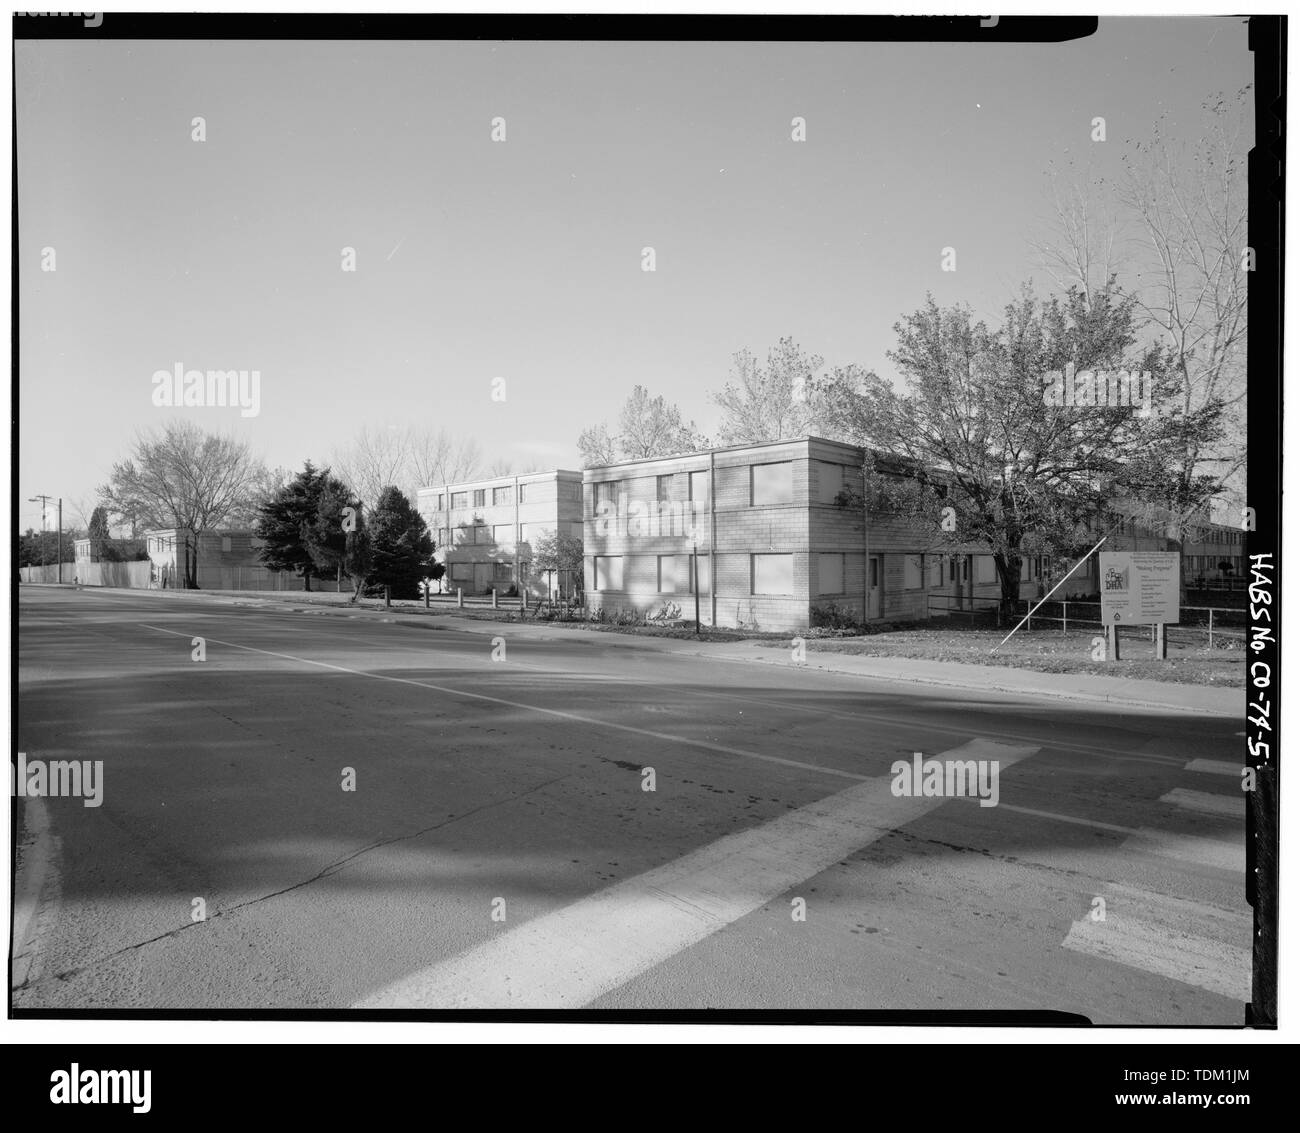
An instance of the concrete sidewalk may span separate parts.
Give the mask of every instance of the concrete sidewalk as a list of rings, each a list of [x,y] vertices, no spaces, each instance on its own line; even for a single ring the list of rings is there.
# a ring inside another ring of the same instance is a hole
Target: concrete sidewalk
[[[1118,706],[1242,718],[1246,705],[1246,690],[1078,673],[1044,673],[1022,668],[823,652],[810,647],[800,668],[973,691],[1112,704]],[[603,647],[620,647],[705,657],[728,662],[794,667],[789,646],[750,641],[718,643],[581,629],[550,622],[499,622],[458,616],[445,608],[429,610],[395,607],[389,610],[309,601],[314,596],[297,593],[249,594],[174,590],[150,592],[169,599],[203,601],[415,626],[426,629],[449,629],[492,636],[502,634],[539,640],[598,640]]]

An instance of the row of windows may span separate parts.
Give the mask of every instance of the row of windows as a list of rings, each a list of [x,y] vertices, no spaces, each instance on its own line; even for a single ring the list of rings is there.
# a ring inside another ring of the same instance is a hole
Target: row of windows
[[[749,466],[749,502],[750,506],[777,506],[791,503],[793,499],[793,464],[789,461]],[[625,494],[624,480],[599,481],[594,484],[592,504],[594,515],[601,513],[602,505],[620,512],[624,506]],[[691,501],[708,502],[709,472],[704,470],[681,473],[688,478],[687,499]],[[661,503],[671,502],[674,474],[656,476],[656,500]]]
[[[472,545],[495,545],[501,547],[513,547],[516,542],[514,524],[501,524],[489,526],[485,524],[475,524],[449,528],[443,527],[437,531],[437,547]],[[535,523],[520,523],[518,527],[520,544],[529,544],[547,535],[553,535],[556,530],[555,524]],[[570,536],[580,540],[583,536],[582,523],[571,522],[563,525]]]
[[[697,585],[702,595],[710,592],[710,555],[655,555],[656,592],[660,594],[695,594]],[[794,596],[793,554],[784,553],[757,553],[749,555],[749,593],[758,596]],[[844,594],[845,554],[817,554],[817,594]],[[620,591],[624,589],[625,556],[594,556],[594,582],[596,591]]]
[[[515,503],[515,486],[511,484],[497,487],[450,492],[450,506],[452,510],[476,507],[493,506],[507,506]],[[548,497],[540,491],[546,482],[527,483],[518,484],[518,503],[541,502]],[[582,484],[575,481],[558,481],[557,500],[571,502],[580,502],[582,497]],[[436,497],[436,510],[447,510],[447,494],[439,492]]]

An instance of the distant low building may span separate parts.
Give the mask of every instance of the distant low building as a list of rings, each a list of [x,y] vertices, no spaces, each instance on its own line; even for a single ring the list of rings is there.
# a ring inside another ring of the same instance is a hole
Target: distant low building
[[[183,588],[188,563],[197,561],[197,585],[199,589],[217,590],[272,589],[302,589],[302,580],[286,575],[278,576],[260,563],[257,554],[264,542],[247,529],[208,530],[197,533],[176,528],[147,531],[145,535],[146,550],[152,565],[150,588]]]
[[[485,478],[474,481],[421,488],[417,493],[417,506],[436,542],[435,559],[447,567],[442,583],[445,592],[460,590],[467,595],[508,592],[511,588],[534,597],[566,589],[564,578],[534,568],[535,543],[545,534],[563,534],[582,539],[582,472],[570,470],[552,471]]]

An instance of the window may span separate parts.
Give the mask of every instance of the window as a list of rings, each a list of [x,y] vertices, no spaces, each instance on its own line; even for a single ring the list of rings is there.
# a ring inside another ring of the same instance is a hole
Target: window
[[[783,462],[751,466],[751,506],[777,505],[792,502],[792,462]]]
[[[793,556],[789,554],[753,554],[751,558],[751,593],[758,595],[793,595]]]
[[[493,542],[499,546],[508,547],[513,546],[514,542],[514,524],[498,524],[493,527],[492,532],[492,536]]]
[[[537,522],[528,524],[520,524],[519,540],[521,544],[526,543],[530,544],[543,537],[554,533],[554,528]]]
[[[510,486],[498,487],[492,489],[492,502],[494,506],[498,506],[509,505],[513,503],[513,488]]]
[[[485,505],[486,489],[477,489],[473,491],[473,507],[481,507]]]
[[[843,490],[851,486],[853,470],[846,466],[819,461],[814,463],[817,476],[817,502],[825,504],[832,504]]]
[[[708,502],[709,474],[707,470],[689,472],[689,499],[693,501]]]
[[[621,590],[623,585],[623,560],[621,556],[595,556],[596,591]]]
[[[877,589],[879,586],[879,575],[880,561],[878,557],[872,556],[870,560],[869,576],[870,580],[869,584],[871,589]]]
[[[231,550],[231,538],[228,536],[221,536],[221,551],[228,554]]]
[[[594,504],[596,514],[600,514],[603,504],[606,512],[617,509],[620,485],[620,481],[607,481],[595,483]]]
[[[705,554],[700,556],[686,555],[688,573],[687,582],[687,593],[694,594],[696,590],[696,580],[698,579],[699,590],[702,595],[710,592],[711,578],[710,571],[711,567],[709,555]]]
[[[683,559],[688,556],[662,555],[658,557],[658,568],[657,591],[662,594],[674,594],[678,592],[680,579],[683,573]]]
[[[929,587],[936,587],[942,586],[944,578],[944,570],[943,557],[940,555],[933,555],[930,557],[929,570]]]
[[[512,565],[508,562],[493,562],[493,580],[499,582],[509,582],[512,577]]]
[[[451,566],[451,578],[455,581],[465,581],[472,582],[473,578],[473,563],[453,563]]]
[[[467,507],[468,496],[465,491],[451,492],[451,505],[452,509],[462,509]]]
[[[436,501],[435,510],[445,510],[445,493],[438,493],[436,496]]]
[[[923,585],[924,573],[924,554],[910,554],[904,556],[904,589],[909,590],[921,589]]]
[[[841,594],[845,592],[844,577],[845,572],[844,568],[845,556],[841,553],[822,553],[817,555],[818,581],[817,594]]]
[[[673,476],[669,474],[667,475],[661,475],[656,477],[656,498],[658,502],[663,503],[669,502],[671,499]]]

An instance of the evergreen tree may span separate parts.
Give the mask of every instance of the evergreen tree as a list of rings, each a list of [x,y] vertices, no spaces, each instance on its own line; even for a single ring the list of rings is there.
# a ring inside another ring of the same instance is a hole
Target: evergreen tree
[[[313,554],[315,533],[325,534],[320,515],[323,495],[329,495],[329,506],[347,493],[342,483],[330,475],[328,468],[317,470],[309,460],[303,470],[259,507],[254,532],[265,544],[259,552],[259,560],[272,570],[291,572],[304,578],[305,588],[310,591],[311,576],[323,577],[334,573],[338,561],[331,563],[328,556]],[[342,554],[341,516],[337,514],[333,518],[339,532],[337,551]]]
[[[390,485],[382,491],[368,526],[371,555],[371,581],[385,587],[387,595],[402,598],[418,598],[420,581],[428,575],[434,546],[425,521],[407,497],[396,487]]]

